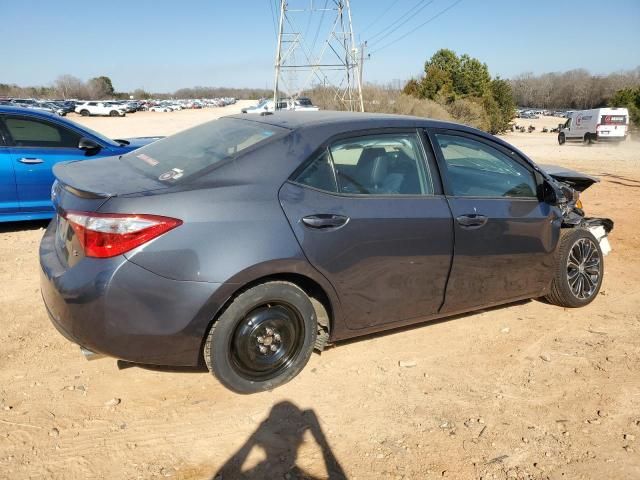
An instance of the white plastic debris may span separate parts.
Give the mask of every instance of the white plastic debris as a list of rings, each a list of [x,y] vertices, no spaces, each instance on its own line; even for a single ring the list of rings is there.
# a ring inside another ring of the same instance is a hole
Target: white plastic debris
[[[612,249],[607,237],[607,233],[603,226],[596,226],[594,227],[590,227],[589,230],[596,238],[598,241],[603,254],[605,256],[610,253]]]

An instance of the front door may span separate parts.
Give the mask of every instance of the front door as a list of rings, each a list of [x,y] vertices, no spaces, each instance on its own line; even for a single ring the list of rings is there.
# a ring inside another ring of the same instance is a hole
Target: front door
[[[5,139],[6,134],[3,133],[2,125],[0,123],[0,222],[2,219],[1,217],[17,213],[19,210],[19,203],[17,194],[15,177],[11,153],[9,148],[5,144]]]
[[[51,194],[51,187],[54,179],[52,171],[54,165],[59,162],[86,158],[85,152],[77,147],[81,138],[79,134],[58,124],[34,117],[15,115],[6,115],[3,120],[11,141],[11,163],[14,170],[17,191],[21,212],[26,213],[47,212],[52,210],[50,198]]]
[[[430,162],[418,133],[414,131],[362,135],[335,141],[322,151],[280,191],[280,201],[307,258],[333,285],[339,296],[347,326],[352,329],[360,329],[395,322],[401,322],[437,313],[442,303],[452,254],[452,221],[448,205],[440,189],[439,180],[431,173],[436,171],[433,157]]]
[[[447,196],[454,220],[455,245],[453,262],[442,313],[449,313],[539,295],[550,282],[553,269],[553,255],[559,236],[561,220],[552,207],[539,199],[536,174],[528,163],[516,153],[486,138],[456,131],[437,130],[430,133],[440,163]]]

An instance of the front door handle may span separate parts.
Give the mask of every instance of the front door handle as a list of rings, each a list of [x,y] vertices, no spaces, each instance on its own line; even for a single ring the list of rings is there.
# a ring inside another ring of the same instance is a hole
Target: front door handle
[[[488,217],[478,214],[466,214],[457,217],[456,220],[460,226],[467,228],[479,228],[486,224],[488,220]]]
[[[17,160],[21,163],[26,164],[39,164],[44,163],[44,160],[39,158],[30,158],[24,157]]]
[[[306,216],[302,218],[302,222],[307,226],[311,228],[318,229],[335,229],[346,225],[350,218],[345,216],[340,215],[330,214],[316,214],[314,215]]]

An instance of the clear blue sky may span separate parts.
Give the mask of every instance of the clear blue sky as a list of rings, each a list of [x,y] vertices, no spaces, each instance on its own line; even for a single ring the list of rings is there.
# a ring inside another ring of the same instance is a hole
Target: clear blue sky
[[[217,86],[272,87],[275,32],[268,0],[106,0],[0,0],[0,31],[4,39],[0,83],[16,83],[22,85],[48,85],[59,75],[67,73],[86,79],[100,75],[111,76],[116,90],[130,90],[140,87],[157,93],[195,85]],[[438,49],[444,47],[474,56],[487,63],[492,74],[508,78],[526,71],[537,73],[585,68],[596,74],[640,67],[640,0],[465,0],[404,39],[377,52],[382,47],[453,4],[455,0],[434,0],[423,8],[417,7],[410,20],[391,35],[374,35],[424,0],[351,0],[355,34],[358,40],[374,39],[370,42],[372,57],[365,65],[365,80],[380,83],[407,78],[420,72],[425,59]],[[299,2],[308,4],[311,0],[289,0],[292,6]],[[321,7],[323,0],[312,0]]]

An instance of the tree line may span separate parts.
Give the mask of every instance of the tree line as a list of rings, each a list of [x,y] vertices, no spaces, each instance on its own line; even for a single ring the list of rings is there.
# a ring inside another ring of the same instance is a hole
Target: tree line
[[[640,127],[640,68],[606,75],[593,75],[583,69],[537,75],[526,73],[509,80],[491,76],[486,64],[465,54],[459,56],[451,50],[441,49],[425,62],[423,75],[407,82],[401,91],[398,87],[366,85],[364,89],[366,111],[408,114],[457,121],[494,133],[504,131],[513,117],[515,106],[551,109],[585,109],[605,106],[628,107],[633,124]],[[139,89],[129,92],[117,92],[108,76],[95,77],[85,81],[71,75],[60,75],[50,86],[24,87],[0,83],[0,96],[33,98],[98,99],[127,98],[131,95],[138,99],[163,98],[201,98],[234,97],[240,99],[255,99],[272,96],[272,90],[253,88],[197,87],[179,89],[171,93],[154,93]],[[344,109],[344,105],[336,100],[333,90],[320,87],[316,87],[306,93],[321,107],[327,109]]]
[[[618,91],[640,86],[640,66],[633,70],[613,73],[606,75],[594,75],[583,69],[572,70],[565,72],[548,73],[537,75],[526,73],[513,78],[510,82],[516,104],[522,107],[531,107],[549,109],[569,109],[580,110],[608,106]]]
[[[128,99],[131,95],[136,99],[165,98],[209,98],[232,97],[240,99],[255,99],[273,95],[271,90],[252,88],[201,87],[183,88],[171,93],[164,92],[160,93],[147,92],[143,89],[136,89],[130,92],[119,92],[115,91],[112,81],[108,76],[100,76],[84,81],[72,75],[66,74],[58,77],[51,86],[22,87],[17,85],[0,83],[0,96],[21,98],[68,99],[87,99],[94,100],[119,98],[120,99]]]

